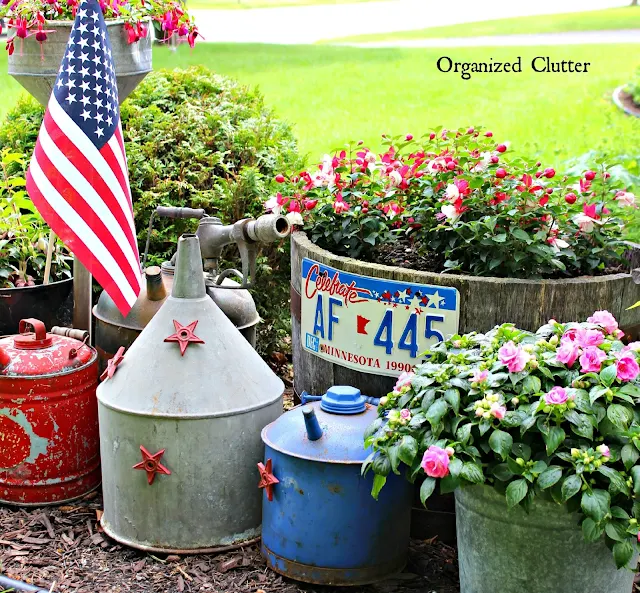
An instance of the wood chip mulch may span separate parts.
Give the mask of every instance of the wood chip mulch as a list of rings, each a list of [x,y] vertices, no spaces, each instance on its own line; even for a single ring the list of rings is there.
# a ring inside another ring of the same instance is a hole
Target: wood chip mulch
[[[101,494],[95,491],[79,501],[62,506],[34,508],[0,507],[0,574],[35,585],[53,593],[180,593],[184,592],[249,593],[332,593],[345,589],[300,584],[276,574],[268,569],[256,545],[217,555],[182,556],[145,553],[122,546],[111,540],[102,532],[98,522],[102,506]],[[347,589],[348,593],[408,593],[413,590],[422,593],[458,593],[455,549],[435,541],[412,541],[409,562],[403,573],[374,585]]]

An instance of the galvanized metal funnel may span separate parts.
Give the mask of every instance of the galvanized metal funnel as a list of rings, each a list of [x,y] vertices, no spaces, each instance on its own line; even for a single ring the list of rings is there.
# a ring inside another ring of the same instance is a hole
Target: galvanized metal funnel
[[[206,295],[198,237],[185,234],[179,241],[174,285],[170,296],[130,348],[112,376],[98,387],[104,502],[103,528],[113,539],[144,550],[183,552],[202,552],[240,543],[259,536],[261,519],[261,494],[256,485],[255,460],[263,457],[260,429],[282,414],[283,384],[213,301]]]
[[[35,36],[15,40],[16,48],[13,54],[8,57],[8,72],[37,100],[46,107],[57,77],[73,25],[73,21],[53,21],[47,23],[47,30],[53,30],[41,47]],[[152,28],[150,22],[146,23],[147,29],[147,36],[132,44],[128,43],[123,21],[106,21],[107,31],[109,35],[116,74],[120,104],[126,99],[152,69]]]

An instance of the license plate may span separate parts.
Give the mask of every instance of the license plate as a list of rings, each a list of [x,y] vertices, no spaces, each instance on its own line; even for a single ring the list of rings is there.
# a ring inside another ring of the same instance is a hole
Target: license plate
[[[433,345],[457,333],[459,316],[459,293],[455,288],[411,283],[363,276],[344,272],[305,258],[302,263],[301,308],[301,337],[303,349],[339,365],[365,372],[396,377],[424,360],[424,352]]]

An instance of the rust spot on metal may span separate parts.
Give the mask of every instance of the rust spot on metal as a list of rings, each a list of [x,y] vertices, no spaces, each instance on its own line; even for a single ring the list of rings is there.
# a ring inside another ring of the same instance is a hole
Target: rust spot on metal
[[[336,494],[341,494],[342,492],[342,486],[338,484],[329,484],[328,486],[328,490],[333,493]]]

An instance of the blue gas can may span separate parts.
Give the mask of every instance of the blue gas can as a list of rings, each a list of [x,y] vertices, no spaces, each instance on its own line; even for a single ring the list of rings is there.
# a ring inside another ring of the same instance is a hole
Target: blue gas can
[[[264,487],[263,501],[262,552],[269,566],[278,573],[301,581],[326,585],[355,585],[375,582],[401,570],[407,561],[413,486],[402,476],[391,474],[377,501],[372,498],[372,471],[361,477],[361,465],[370,453],[363,446],[365,430],[377,416],[377,411],[355,387],[334,386],[320,400],[294,408],[263,429],[261,438],[265,444],[265,460],[260,465],[260,486]]]

